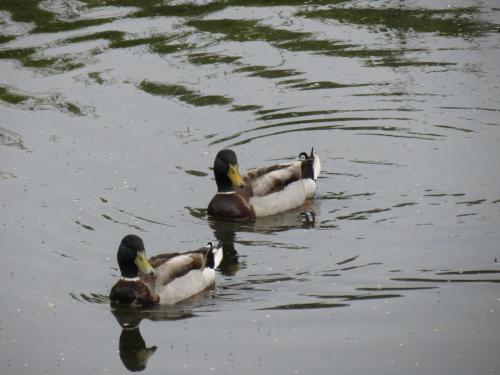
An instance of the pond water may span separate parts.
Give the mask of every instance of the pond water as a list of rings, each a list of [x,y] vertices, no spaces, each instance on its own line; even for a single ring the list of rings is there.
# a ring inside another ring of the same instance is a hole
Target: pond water
[[[500,68],[500,4],[496,1],[367,1],[231,0],[223,1],[111,0],[0,0],[0,227],[2,250],[0,281],[0,368],[1,374],[114,374],[143,369],[145,373],[290,374],[372,373],[381,374],[500,374]],[[173,307],[136,311],[112,311],[106,296],[119,275],[115,258],[120,239],[130,232],[142,236],[149,254],[197,248],[214,239],[223,242],[225,255],[214,289]],[[232,223],[207,218],[206,207],[216,190],[211,169],[216,152],[228,146],[237,152],[241,170],[292,159],[313,146],[321,157],[323,168],[316,197],[300,209],[253,222]]]

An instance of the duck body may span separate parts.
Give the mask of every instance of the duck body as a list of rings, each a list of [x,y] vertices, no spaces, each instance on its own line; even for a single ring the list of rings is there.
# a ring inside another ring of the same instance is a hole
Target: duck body
[[[197,250],[180,253],[162,254],[146,259],[142,239],[134,235],[128,235],[122,240],[117,254],[117,258],[121,273],[121,277],[112,288],[110,294],[111,303],[138,306],[171,305],[201,292],[215,282],[215,269],[222,260],[222,247],[216,247],[211,243]]]
[[[209,245],[194,251],[189,251],[184,253],[164,254],[152,257],[150,260],[155,270],[155,277],[146,276],[147,281],[157,297],[160,305],[169,305],[174,304],[182,300],[199,293],[204,290],[215,282],[215,269],[222,260],[222,247],[216,248],[210,243]]]
[[[218,188],[218,192],[212,199],[208,207],[208,214],[212,216],[234,219],[251,218],[274,215],[300,206],[309,198],[313,196],[316,190],[316,180],[319,175],[321,168],[319,156],[312,150],[309,156],[303,152],[298,156],[304,159],[288,163],[283,163],[261,168],[252,169],[241,176],[239,175],[237,159],[235,153],[231,150],[222,150],[217,154],[214,164],[214,172]]]

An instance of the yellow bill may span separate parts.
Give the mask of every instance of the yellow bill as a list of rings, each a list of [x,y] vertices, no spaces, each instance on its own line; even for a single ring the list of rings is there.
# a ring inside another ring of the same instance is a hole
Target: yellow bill
[[[150,348],[146,348],[138,350],[136,354],[137,362],[140,366],[140,367],[145,368],[150,357],[154,354],[156,350],[156,346],[154,346]]]
[[[229,169],[227,174],[233,185],[239,187],[243,187],[246,185],[245,184],[239,173],[238,166],[239,165],[235,165],[229,164]]]
[[[137,252],[137,255],[134,262],[137,266],[141,272],[147,275],[154,275],[154,272],[155,273],[153,268],[147,259],[144,251],[139,251],[141,252]]]

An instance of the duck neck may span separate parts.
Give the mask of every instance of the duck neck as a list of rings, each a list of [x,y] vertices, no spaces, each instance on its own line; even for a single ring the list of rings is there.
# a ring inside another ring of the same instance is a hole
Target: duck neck
[[[130,265],[122,266],[120,268],[122,278],[131,279],[139,277],[138,276],[138,269],[136,265],[134,264]]]
[[[230,186],[218,186],[218,193],[229,193],[234,192],[234,189],[232,185],[228,185]]]
[[[128,277],[121,276],[121,280],[129,282],[136,282],[140,281],[140,277],[137,276],[137,277],[130,278]]]
[[[225,193],[234,192],[234,188],[231,181],[230,180],[227,176],[228,175],[224,175],[220,176],[216,176],[216,181],[218,189],[218,193]]]

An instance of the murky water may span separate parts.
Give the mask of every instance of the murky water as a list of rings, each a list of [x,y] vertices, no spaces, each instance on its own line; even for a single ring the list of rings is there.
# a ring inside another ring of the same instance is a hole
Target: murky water
[[[386,374],[500,374],[500,170],[500,33],[500,3],[493,1],[295,1],[37,0],[0,0],[0,227],[2,246],[0,281],[0,373],[5,374],[53,374],[126,373],[128,369],[150,373],[285,374],[375,373]],[[143,237],[149,253],[195,248],[215,238],[224,243],[225,256],[215,289],[176,306],[137,313],[111,310],[106,296],[118,275],[115,254],[122,235],[136,233]],[[316,198],[305,208],[253,222],[234,223],[208,219],[205,209],[216,188],[210,169],[217,151],[228,146],[238,152],[241,170],[292,158],[313,146],[322,155],[323,169]]]

